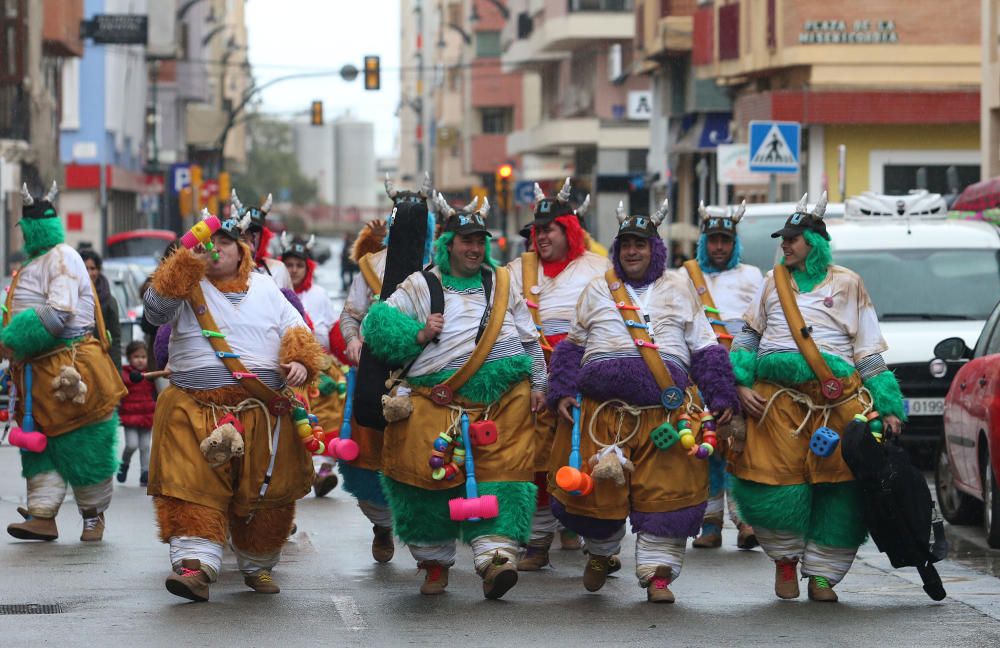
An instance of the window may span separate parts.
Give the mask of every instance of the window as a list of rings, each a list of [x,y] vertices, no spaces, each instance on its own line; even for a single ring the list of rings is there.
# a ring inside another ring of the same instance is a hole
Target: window
[[[952,165],[942,164],[888,164],[883,167],[884,181],[883,193],[894,195],[902,195],[917,187],[922,185],[932,193],[948,194],[951,190],[948,179],[948,166],[954,166],[958,175],[960,189],[980,180],[980,166],[974,165],[956,164]]]
[[[482,126],[481,130],[483,134],[508,134],[512,129],[512,109],[508,107],[481,108]]]
[[[478,31],[476,35],[475,45],[477,58],[495,58],[500,56],[502,52],[500,35],[500,31]]]

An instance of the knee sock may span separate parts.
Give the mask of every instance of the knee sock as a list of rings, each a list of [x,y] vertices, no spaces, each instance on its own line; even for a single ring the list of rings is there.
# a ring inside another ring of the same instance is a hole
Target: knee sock
[[[541,544],[550,545],[554,537],[555,532],[559,529],[559,525],[558,521],[553,514],[550,506],[546,504],[537,506],[532,519],[532,530],[530,540],[531,543],[541,545]]]
[[[53,470],[39,473],[27,479],[27,507],[30,514],[35,517],[52,518],[56,516],[65,497],[67,485],[58,472]]]
[[[755,525],[754,530],[759,542],[766,555],[773,560],[794,559],[800,559],[805,550],[805,540],[802,534],[792,531],[773,530],[761,527]]]
[[[487,535],[474,538],[470,542],[474,558],[475,568],[478,573],[485,571],[496,555],[507,558],[509,562],[516,563],[519,557],[520,549],[516,542],[504,536],[496,535]]]
[[[181,565],[182,561],[186,559],[195,559],[200,561],[202,569],[207,576],[210,582],[215,582],[221,569],[223,545],[203,538],[186,536],[174,536],[169,539],[170,557],[171,563],[174,569],[178,569]]]
[[[849,570],[857,552],[857,548],[840,548],[820,545],[810,540],[805,548],[801,571],[804,576],[819,576],[827,578],[831,585],[835,585],[840,582]]]
[[[113,490],[111,477],[99,483],[88,486],[77,486],[73,488],[77,505],[82,514],[85,512],[96,511],[97,514],[103,513],[109,506],[111,501]]]
[[[597,539],[585,536],[584,537],[585,542],[588,553],[601,556],[610,556],[618,554],[621,549],[621,542],[625,534],[625,529],[624,524],[612,536],[602,539]]]
[[[636,568],[636,574],[642,587],[647,587],[658,566],[668,566],[671,570],[671,582],[676,582],[682,570],[687,538],[671,538],[657,536],[643,532],[639,532],[636,537],[636,548],[635,552]]]
[[[445,566],[451,566],[455,564],[456,548],[456,541],[449,542],[435,545],[419,545],[409,544],[407,545],[413,558],[418,562],[431,561],[436,561]]]
[[[392,521],[392,513],[389,507],[380,505],[368,500],[357,500],[359,508],[372,524],[381,527],[390,528],[393,526]]]

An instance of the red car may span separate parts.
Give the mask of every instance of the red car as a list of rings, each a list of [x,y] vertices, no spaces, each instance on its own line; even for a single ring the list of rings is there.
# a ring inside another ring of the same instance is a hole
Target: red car
[[[935,359],[931,364],[931,374],[946,372],[949,364],[963,363],[952,381],[944,403],[944,436],[938,450],[935,474],[937,498],[943,517],[952,524],[973,524],[982,521],[990,548],[1000,548],[1000,420],[1000,305],[997,305],[988,319],[974,350],[968,349],[961,338],[948,338],[935,347]]]

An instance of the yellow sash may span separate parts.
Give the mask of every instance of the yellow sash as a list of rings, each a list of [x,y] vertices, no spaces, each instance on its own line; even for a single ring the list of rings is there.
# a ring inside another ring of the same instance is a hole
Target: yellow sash
[[[697,260],[692,259],[687,261],[683,264],[691,279],[702,302],[707,317],[720,344],[729,350],[732,344],[733,336],[727,330],[720,318],[720,314],[708,288],[707,283]]]

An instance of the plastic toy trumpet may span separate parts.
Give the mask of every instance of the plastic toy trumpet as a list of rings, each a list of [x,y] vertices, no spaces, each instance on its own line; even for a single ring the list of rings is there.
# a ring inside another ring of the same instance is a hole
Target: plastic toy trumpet
[[[356,368],[350,367],[347,376],[347,386],[345,407],[343,417],[343,421],[337,437],[327,438],[327,446],[324,454],[333,458],[349,462],[357,459],[360,453],[360,449],[356,441],[351,438],[351,421],[356,380]]]
[[[34,431],[34,423],[32,411],[32,368],[30,364],[25,364],[25,405],[23,419],[20,426],[14,426],[10,431],[8,438],[12,445],[20,448],[24,451],[39,453],[43,452],[47,446],[47,438],[43,433]]]
[[[556,474],[556,482],[559,487],[571,495],[578,496],[588,495],[593,491],[594,485],[593,477],[581,470],[581,464],[580,445],[581,441],[580,424],[581,413],[579,403],[582,397],[578,394],[572,410],[573,416],[573,425],[571,437],[571,449],[567,465],[560,468]]]
[[[479,495],[475,474],[471,441],[469,437],[469,420],[467,414],[463,413],[460,420],[461,433],[464,447],[468,450],[465,460],[466,480],[466,498],[454,498],[449,501],[450,518],[454,521],[465,521],[474,522],[497,517],[499,513],[499,503],[496,495]]]
[[[220,229],[221,223],[217,216],[210,216],[207,218],[198,222],[186,233],[181,238],[181,242],[185,248],[190,250],[201,244],[204,248],[212,253],[212,259],[216,262],[219,258],[218,251],[214,251],[214,245],[211,241],[211,236]]]

